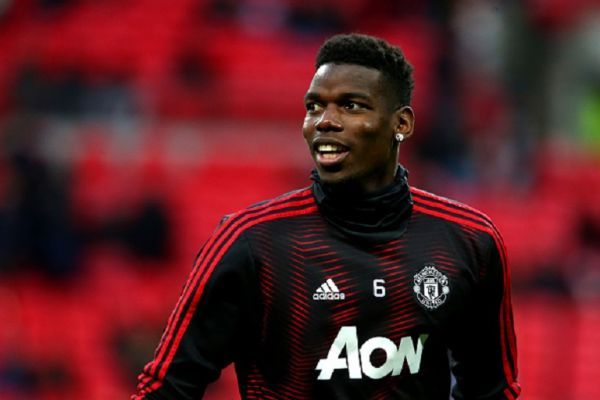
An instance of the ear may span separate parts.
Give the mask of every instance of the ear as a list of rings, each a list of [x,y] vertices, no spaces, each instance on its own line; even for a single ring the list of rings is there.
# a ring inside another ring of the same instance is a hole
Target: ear
[[[403,106],[394,111],[394,134],[399,133],[403,135],[405,139],[409,137],[413,134],[415,122],[415,115],[413,109],[409,106]]]

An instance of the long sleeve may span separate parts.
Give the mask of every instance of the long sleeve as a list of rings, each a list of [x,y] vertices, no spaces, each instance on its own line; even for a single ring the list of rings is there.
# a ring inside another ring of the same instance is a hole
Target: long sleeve
[[[510,294],[510,278],[503,241],[495,229],[491,233],[486,259],[480,271],[480,280],[474,294],[474,301],[471,310],[465,314],[465,322],[451,353],[454,364],[452,369],[457,383],[453,389],[453,398],[458,399],[494,400],[499,399],[517,399],[521,390],[517,381],[516,344]]]
[[[229,232],[217,229],[201,250],[179,300],[172,313],[152,361],[148,363],[139,377],[137,391],[131,400],[152,399],[186,400],[201,398],[207,385],[218,378],[222,369],[238,357],[244,349],[244,340],[248,340],[248,327],[255,319],[253,315],[255,304],[257,287],[252,258],[247,240],[243,234],[233,235]]]

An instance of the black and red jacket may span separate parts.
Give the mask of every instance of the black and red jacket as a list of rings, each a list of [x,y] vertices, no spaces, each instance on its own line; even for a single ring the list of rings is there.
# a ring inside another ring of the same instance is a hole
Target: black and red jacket
[[[140,376],[137,392],[131,399],[200,399],[207,385],[216,380],[224,367],[234,362],[242,399],[406,399],[447,400],[451,393],[454,399],[516,399],[521,391],[517,382],[516,347],[510,298],[510,280],[504,245],[500,234],[487,216],[465,205],[408,186],[405,170],[399,168],[394,185],[365,199],[348,188],[329,188],[315,176],[313,185],[227,216],[201,249],[180,298],[173,311],[154,357]]]

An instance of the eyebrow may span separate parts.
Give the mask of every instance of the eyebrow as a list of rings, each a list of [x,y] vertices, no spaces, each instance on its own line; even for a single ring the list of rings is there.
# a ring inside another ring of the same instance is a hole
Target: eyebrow
[[[346,92],[339,95],[340,99],[348,99],[357,98],[369,101],[371,100],[371,97],[363,93],[357,92]],[[313,92],[308,92],[304,97],[304,101],[311,100],[315,100],[320,98],[320,94]]]

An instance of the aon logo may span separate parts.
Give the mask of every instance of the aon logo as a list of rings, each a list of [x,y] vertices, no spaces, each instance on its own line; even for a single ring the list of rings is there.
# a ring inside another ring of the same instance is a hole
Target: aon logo
[[[389,375],[396,376],[400,374],[406,361],[411,374],[419,373],[424,343],[428,337],[427,333],[420,335],[415,344],[410,336],[403,337],[398,345],[384,337],[374,337],[366,341],[358,348],[357,328],[353,326],[344,326],[339,331],[329,350],[327,358],[319,360],[315,370],[321,371],[317,380],[329,380],[335,370],[348,370],[349,379],[362,379],[363,374],[372,379],[380,379]],[[380,366],[373,365],[371,361],[371,354],[377,349],[382,349],[386,354],[386,361]],[[341,357],[345,349],[346,357]]]

